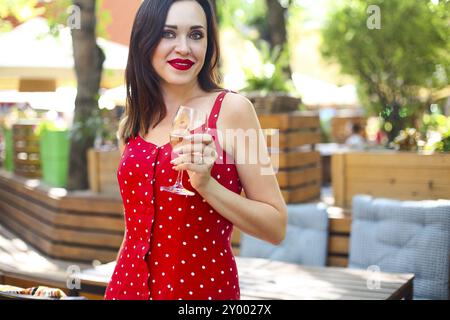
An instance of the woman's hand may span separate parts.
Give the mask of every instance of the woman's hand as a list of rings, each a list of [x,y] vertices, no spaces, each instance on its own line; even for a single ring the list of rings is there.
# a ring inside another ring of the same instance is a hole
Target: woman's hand
[[[172,151],[180,156],[170,162],[174,165],[173,169],[177,171],[182,170],[187,170],[190,178],[190,183],[193,188],[199,191],[201,189],[207,186],[212,177],[211,176],[211,169],[218,157],[218,154],[216,150],[215,144],[211,135],[203,133],[204,134],[193,134],[183,138],[185,142],[180,146],[178,146]]]

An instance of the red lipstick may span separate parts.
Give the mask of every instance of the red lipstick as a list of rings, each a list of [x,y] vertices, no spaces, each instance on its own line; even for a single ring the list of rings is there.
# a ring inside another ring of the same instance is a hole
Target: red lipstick
[[[176,69],[182,71],[189,70],[194,64],[195,63],[190,60],[186,59],[174,59],[167,62]]]

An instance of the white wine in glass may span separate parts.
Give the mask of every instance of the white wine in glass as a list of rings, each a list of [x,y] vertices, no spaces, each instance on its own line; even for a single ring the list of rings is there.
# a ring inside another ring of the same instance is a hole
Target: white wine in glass
[[[184,106],[180,106],[178,109],[172,124],[172,129],[170,135],[170,143],[173,149],[180,144],[182,144],[184,137],[193,133],[198,133],[198,129],[201,132],[205,132],[207,124],[207,114],[202,111]],[[195,193],[185,188],[182,183],[182,179],[184,170],[180,170],[178,173],[177,179],[174,185],[166,187],[161,187],[160,190],[170,192],[181,195],[190,196],[196,195]]]

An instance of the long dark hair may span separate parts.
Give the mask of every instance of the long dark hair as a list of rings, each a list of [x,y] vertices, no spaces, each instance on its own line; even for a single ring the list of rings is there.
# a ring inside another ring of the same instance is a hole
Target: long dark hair
[[[125,113],[119,125],[118,138],[126,144],[131,137],[136,137],[139,133],[148,131],[151,123],[157,120],[153,128],[163,120],[167,113],[162,94],[159,77],[151,64],[153,54],[161,39],[169,9],[174,2],[188,0],[144,0],[136,15],[131,34],[128,60],[125,74],[127,97]],[[204,64],[198,76],[199,84],[202,90],[209,92],[220,88],[217,67],[220,56],[217,27],[214,10],[209,0],[191,0],[199,3],[205,12],[207,23],[207,50]]]

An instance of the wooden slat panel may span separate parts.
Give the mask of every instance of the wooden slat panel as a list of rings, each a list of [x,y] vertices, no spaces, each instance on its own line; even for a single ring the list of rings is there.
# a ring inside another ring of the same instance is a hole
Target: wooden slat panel
[[[399,167],[404,168],[408,167],[417,168],[439,168],[448,169],[450,165],[450,155],[442,153],[428,154],[421,154],[410,152],[357,152],[346,153],[347,159],[347,165],[352,167],[354,166],[387,167],[385,168]]]
[[[123,241],[123,234],[109,234],[85,230],[69,230],[59,229],[47,224],[41,220],[26,214],[4,203],[2,203],[3,215],[8,215],[10,219],[15,221],[37,235],[43,236],[50,241],[54,242],[59,241],[70,243],[74,245],[81,244],[95,246],[95,245],[99,246],[110,247],[117,249]]]
[[[68,213],[58,212],[54,210],[51,210],[46,207],[20,197],[18,194],[8,192],[4,189],[0,189],[0,201],[8,202],[13,205],[20,208],[26,208],[32,212],[35,216],[43,219],[56,226],[60,225],[79,228],[93,228],[102,230],[123,232],[124,228],[124,222],[122,217],[106,216],[99,216],[94,214],[76,215]]]
[[[267,137],[267,147],[276,147],[284,149],[285,148],[293,148],[304,145],[311,144],[319,143],[321,139],[320,132],[305,132],[300,131],[296,132],[286,133],[280,132],[274,135],[274,139],[278,139],[278,145],[272,145],[271,137]]]
[[[121,200],[117,198],[111,198],[87,191],[81,191],[69,192],[66,197],[49,196],[51,188],[45,185],[40,185],[37,187],[32,187],[26,186],[26,179],[14,175],[8,172],[0,171],[0,186],[7,189],[31,198],[37,203],[43,203],[55,209],[59,209],[69,211],[75,211],[81,214],[84,213],[97,213],[115,215],[123,217],[123,206]]]
[[[316,128],[320,127],[320,118],[317,116],[306,116],[299,112],[291,112],[293,113],[270,114],[261,114],[257,116],[260,122],[261,128],[268,129],[276,129],[283,130],[305,128]]]
[[[340,256],[329,255],[327,258],[327,265],[329,266],[336,267],[340,267],[344,268],[348,267],[348,257],[344,257]]]
[[[345,184],[347,180],[346,177],[346,158],[345,154],[341,153],[336,153],[332,155],[331,161],[332,185],[333,193],[335,201],[335,205],[340,206],[345,206],[345,189],[346,185]]]
[[[286,203],[294,203],[303,202],[307,200],[311,200],[319,197],[321,189],[319,184],[315,184],[313,185],[309,185],[304,187],[300,187],[292,190],[286,189],[281,190],[283,196]]]
[[[287,188],[296,186],[316,181],[320,181],[321,177],[321,167],[316,167],[314,168],[308,168],[301,170],[279,171],[276,176],[279,184],[280,188]]]
[[[320,163],[321,159],[320,157],[320,153],[316,151],[310,151],[306,152],[296,151],[298,152],[292,151],[294,152],[284,152],[278,154],[279,158],[279,169],[291,168],[302,167],[308,165]]]
[[[405,182],[410,183],[422,183],[426,182],[434,184],[448,185],[450,188],[450,165],[446,168],[438,168],[440,169],[419,167],[415,168],[409,167],[404,168],[400,167],[383,167],[363,166],[347,167],[347,176],[349,180],[356,181],[366,181],[386,183],[392,184]]]
[[[336,235],[332,235],[329,237],[328,246],[328,250],[330,253],[347,254],[348,254],[349,250],[349,237],[347,236]]]
[[[351,231],[351,218],[349,217],[343,217],[341,218],[329,218],[329,229],[331,233],[344,233],[349,234]]]
[[[401,200],[447,199],[450,199],[450,188],[446,185],[433,185],[432,190],[425,184],[399,183],[393,184],[361,182],[350,182],[349,180],[346,190],[346,196],[345,200],[347,205],[351,207],[351,201],[354,195],[359,194],[366,194],[378,197],[382,197],[393,198]]]

